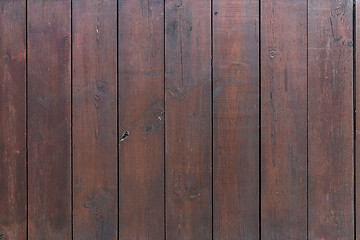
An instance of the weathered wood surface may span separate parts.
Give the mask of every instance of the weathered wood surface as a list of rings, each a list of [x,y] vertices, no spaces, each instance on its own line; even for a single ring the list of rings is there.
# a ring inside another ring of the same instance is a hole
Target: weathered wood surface
[[[0,240],[47,239],[247,239],[360,239],[360,162],[360,135],[360,84],[356,80],[360,74],[360,54],[357,48],[360,36],[359,1],[335,0],[196,0],[87,0],[1,0],[0,8]]]
[[[165,113],[166,189],[166,235],[168,240],[177,239],[212,239],[212,173],[211,164],[212,158],[211,143],[211,53],[211,1],[207,0],[192,1],[188,0],[170,0],[165,2],[165,73],[165,103]]]
[[[72,230],[71,193],[71,4],[70,0],[52,0],[46,1],[28,0],[27,6],[28,56],[28,149],[28,238],[32,240],[37,239],[70,239]]]
[[[309,239],[354,239],[354,168],[353,97],[353,2],[344,0],[340,1],[316,0],[309,0],[308,45],[308,62],[309,66],[308,89],[308,115],[309,127],[308,132],[309,180],[308,184],[309,204]]]
[[[262,239],[307,239],[307,233],[307,29],[306,25],[307,7],[306,0],[293,1],[289,0],[261,0],[261,21],[261,235]]]
[[[131,0],[127,1],[119,1],[118,17],[119,21],[119,43],[118,65],[119,69],[119,145],[120,162],[119,175],[120,179],[119,186],[119,212],[120,216],[119,229],[120,239],[164,239],[165,232],[164,228],[164,14],[164,8],[163,1],[155,0],[144,1]]]
[[[354,74],[355,72],[354,79],[355,79],[353,87],[354,89],[354,99],[355,119],[354,126],[355,132],[354,137],[355,143],[354,148],[355,146],[355,167],[354,165],[355,173],[355,189],[354,187],[355,195],[355,207],[356,211],[354,215],[356,220],[355,233],[356,240],[360,239],[360,193],[360,133],[360,74],[360,49],[358,49],[360,46],[360,1],[355,1],[356,5],[354,5],[355,9],[355,16],[353,16],[355,23],[355,27],[352,31],[356,33],[353,44],[355,52],[354,59],[356,64]]]
[[[73,66],[72,70],[73,94],[72,106],[73,120],[73,180],[74,184],[73,193],[73,224],[74,239],[96,239],[117,240],[118,213],[117,170],[118,163],[117,154],[117,8],[116,0],[112,0],[100,2],[96,1],[72,0],[72,13],[73,51],[72,56]]]
[[[213,205],[214,213],[214,239],[259,239],[259,233],[259,1],[244,1],[223,0],[214,2],[213,9],[213,136],[213,174],[214,184],[213,189],[214,201]]]
[[[1,35],[0,40],[0,239],[22,240],[26,239],[27,231],[27,217],[26,162],[26,7],[26,0],[16,1],[5,0],[0,3],[0,31]]]

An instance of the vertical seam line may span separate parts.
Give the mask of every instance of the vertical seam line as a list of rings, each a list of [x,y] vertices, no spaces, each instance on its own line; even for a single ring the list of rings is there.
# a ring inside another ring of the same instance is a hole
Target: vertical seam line
[[[212,239],[214,239],[214,96],[213,92],[214,86],[213,87],[214,81],[214,76],[213,78],[214,72],[213,73],[214,53],[214,41],[213,32],[214,34],[213,19],[213,0],[211,0],[210,12],[211,30],[211,84],[211,94],[210,92],[211,98],[211,231]]]
[[[354,184],[353,183],[354,193],[354,216],[353,214],[354,220],[354,239],[356,239],[356,226],[357,228],[356,219],[356,168],[356,126],[356,75],[356,0],[353,0],[353,139],[353,170],[354,174],[353,178]]]
[[[306,104],[307,108],[306,113],[306,145],[307,151],[306,160],[307,164],[306,169],[306,204],[307,208],[306,219],[306,235],[308,240],[309,238],[309,139],[308,135],[309,131],[309,126],[308,128],[309,122],[309,95],[308,91],[309,89],[308,84],[309,86],[308,79],[308,75],[309,71],[308,66],[309,66],[308,61],[308,52],[309,42],[308,38],[309,34],[309,14],[308,16],[309,8],[309,4],[308,0],[306,2],[306,89],[307,87],[306,94]]]
[[[117,50],[116,69],[117,73],[116,74],[116,87],[117,115],[117,239],[119,240],[120,238],[120,131],[120,102],[119,95],[120,87],[119,80],[120,82],[119,71],[119,0],[117,0],[116,3],[116,46]]]
[[[164,140],[163,138],[164,144],[163,148],[164,160],[163,158],[164,164],[163,175],[164,175],[163,179],[164,183],[163,182],[164,194],[164,200],[163,198],[164,204],[163,202],[164,210],[164,239],[166,240],[167,236],[166,217],[167,217],[166,212],[166,0],[164,0],[163,3],[163,55],[163,82],[164,80],[163,86],[164,110],[164,129],[163,127],[164,133]]]
[[[26,27],[25,40],[26,61],[25,66],[25,90],[26,114],[25,112],[26,117],[25,121],[25,125],[26,131],[25,129],[26,151],[26,155],[25,159],[26,163],[26,221],[26,237],[28,240],[29,234],[29,196],[28,192],[29,186],[29,179],[28,174],[29,170],[28,155],[28,2],[29,1],[25,0],[25,18],[26,24],[25,29]]]
[[[73,160],[73,112],[73,4],[72,0],[70,2],[70,32],[71,38],[70,36],[71,56],[71,64],[70,79],[71,77],[70,88],[71,88],[70,99],[71,107],[70,105],[71,119],[71,124],[70,128],[71,134],[70,132],[71,156],[71,239],[74,239],[74,184],[73,180],[74,176],[74,172],[73,167],[74,167]]]
[[[259,239],[261,240],[261,179],[261,167],[262,169],[261,160],[261,143],[262,145],[261,136],[261,0],[259,0],[258,7],[258,18],[259,22],[258,33],[258,38],[259,44],[258,42],[259,47],[258,60],[259,64],[258,68],[259,80],[259,87],[258,85],[259,97],[258,101],[259,127],[258,146],[259,150],[258,171],[258,179],[259,183],[258,190],[259,197],[258,198],[259,204],[258,202],[259,214],[259,220],[258,218],[259,224],[258,222],[259,228],[258,230],[259,234]]]

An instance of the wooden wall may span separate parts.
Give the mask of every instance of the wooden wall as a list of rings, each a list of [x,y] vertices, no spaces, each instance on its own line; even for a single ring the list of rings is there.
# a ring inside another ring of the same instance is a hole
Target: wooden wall
[[[360,240],[360,81],[360,13],[360,1],[348,0],[78,0],[0,0],[0,240],[96,240],[162,240],[298,240]]]

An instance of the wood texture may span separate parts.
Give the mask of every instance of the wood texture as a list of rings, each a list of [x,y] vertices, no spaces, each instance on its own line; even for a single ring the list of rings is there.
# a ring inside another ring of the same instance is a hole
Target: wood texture
[[[360,50],[355,48],[360,39],[360,1],[334,0],[58,0],[0,0],[0,240],[129,239],[207,240],[260,239],[285,240],[289,239],[314,240],[360,239],[360,84],[355,78],[360,75]]]
[[[259,233],[259,33],[259,2],[246,0],[239,1],[229,0],[214,1],[213,12],[213,122],[213,136],[214,196],[214,239],[259,239]]]
[[[70,139],[71,127],[71,89],[70,58],[71,54],[70,31],[71,7],[70,0],[52,0],[46,1],[28,0],[28,107],[28,217],[29,239],[50,239],[54,240],[71,239],[71,143]]]
[[[353,9],[353,2],[344,0],[331,1],[325,0],[309,0],[309,21],[308,25],[309,33],[309,55],[308,59],[309,67],[308,89],[309,101],[309,127],[308,134],[309,148],[308,152],[309,158],[309,239],[353,239],[354,233],[353,150],[353,41],[352,37]]]
[[[261,235],[262,239],[307,239],[307,229],[307,34],[306,29],[307,4],[306,0],[293,1],[289,0],[262,0],[261,15]]]
[[[192,1],[188,0],[168,0],[165,7],[165,47],[166,73],[165,77],[166,89],[165,95],[166,109],[166,124],[165,132],[166,150],[166,239],[212,239],[212,233],[211,160],[211,48],[211,2],[207,0]]]
[[[26,227],[27,223],[26,214],[27,201],[26,178],[26,42],[26,1],[15,1],[5,0],[0,2],[0,99],[0,179],[0,239],[15,240],[25,240],[27,232]]]
[[[131,0],[127,1],[119,1],[119,9],[118,14],[119,22],[119,130],[120,144],[119,148],[120,158],[120,191],[119,195],[120,221],[119,229],[120,239],[164,239],[164,100],[164,17],[163,12],[164,6],[162,0],[150,0],[146,1]]]
[[[355,14],[354,18],[355,24],[355,29],[352,30],[355,32],[354,46],[355,48],[355,74],[354,79],[355,77],[355,82],[354,88],[355,98],[355,115],[356,119],[355,120],[356,134],[354,135],[355,139],[355,167],[354,165],[355,173],[355,206],[356,211],[354,215],[356,220],[355,233],[356,240],[360,240],[360,1],[355,1],[356,5],[354,5],[355,9]]]
[[[117,19],[116,0],[96,1],[74,0],[72,4],[73,26],[73,134],[73,164],[74,194],[74,239],[102,239],[106,240],[117,239],[118,214],[117,161]]]

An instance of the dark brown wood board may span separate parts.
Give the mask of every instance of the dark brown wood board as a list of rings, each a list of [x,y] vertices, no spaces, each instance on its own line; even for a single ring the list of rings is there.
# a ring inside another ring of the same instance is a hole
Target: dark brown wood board
[[[118,54],[119,78],[119,145],[120,162],[119,175],[120,179],[119,186],[119,231],[120,239],[164,239],[165,232],[164,228],[164,8],[163,1],[155,0],[142,1],[134,0],[119,1],[118,18],[118,26],[119,50]]]
[[[214,230],[213,239],[259,239],[259,1],[243,1],[222,0],[213,2],[213,130],[213,174],[214,184],[213,188]]]
[[[317,0],[309,0],[308,25],[308,62],[309,66],[308,87],[308,120],[309,127],[308,132],[309,176],[309,230],[309,239],[354,239],[354,200],[353,137],[353,12],[353,2],[342,0],[335,1]]]
[[[261,7],[261,146],[261,239],[307,239],[307,234],[307,25],[307,0],[296,1],[286,0],[261,0]]]
[[[32,240],[39,239],[49,239],[54,240],[71,239],[71,159],[71,4],[70,0],[50,0],[46,1],[28,0],[27,4],[28,58],[28,191],[28,238]]]
[[[355,219],[355,238],[356,240],[360,239],[360,47],[360,1],[356,1],[354,7],[354,11],[355,15],[353,20],[355,24],[355,28],[353,29],[354,37],[354,53],[355,53],[354,57],[355,65],[354,86],[353,85],[354,91],[354,100],[355,120],[354,125],[355,132],[354,137],[355,143],[354,148],[355,146],[355,167],[354,165],[355,173],[355,207],[356,211],[354,215]]]
[[[72,69],[73,95],[72,106],[73,120],[73,179],[74,185],[73,192],[74,196],[73,219],[73,224],[74,239],[100,239],[113,240],[117,239],[118,213],[118,189],[117,168],[118,164],[117,151],[117,17],[117,0],[99,1],[72,0],[72,16],[73,48],[72,57],[73,65]]]
[[[212,209],[211,138],[211,18],[211,2],[207,0],[192,1],[188,0],[170,0],[165,2],[165,100],[165,125],[166,191],[166,238],[170,240],[175,239],[212,239]]]
[[[27,233],[27,207],[26,144],[26,0],[16,1],[5,0],[0,2],[0,31],[1,35],[0,40],[0,239],[25,240]]]

